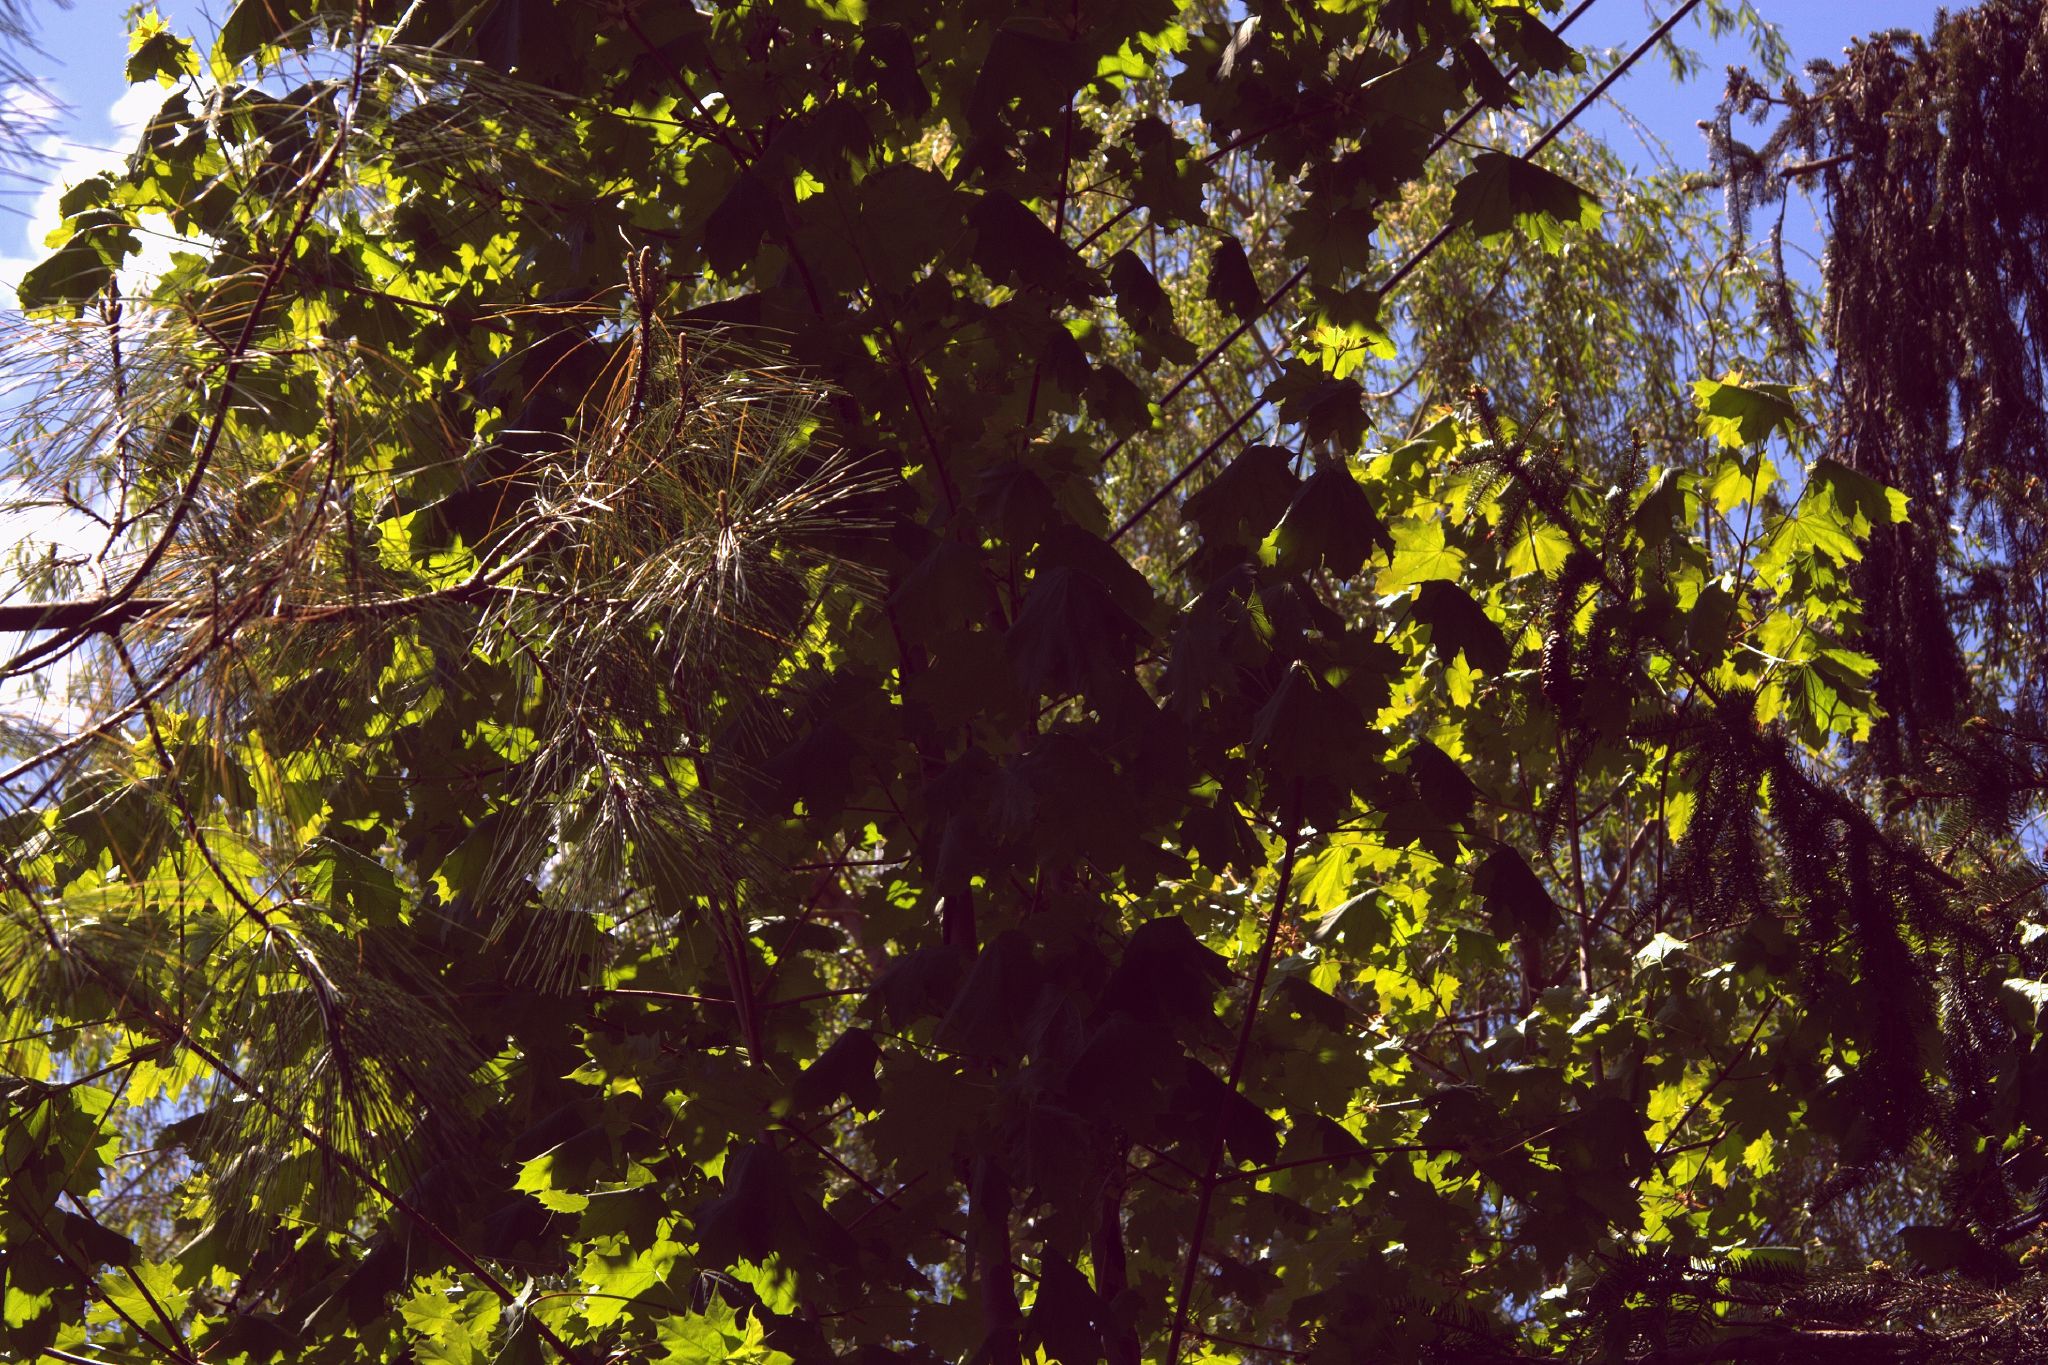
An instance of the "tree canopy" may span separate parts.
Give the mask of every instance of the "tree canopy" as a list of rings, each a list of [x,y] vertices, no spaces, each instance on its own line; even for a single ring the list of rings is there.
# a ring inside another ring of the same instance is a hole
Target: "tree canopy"
[[[2048,1353],[2048,918],[2036,820],[2048,757],[2017,601],[2039,550],[2019,491],[2039,445],[2038,207],[2016,201],[2041,124],[1963,123],[1954,92],[2037,104],[2041,5],[1997,2],[1780,88],[1738,78],[1715,142],[1735,208],[1820,176],[1837,235],[1823,309],[1702,204],[1699,177],[1631,174],[1577,119],[1690,18],[1755,25],[1749,12],[1683,0],[1626,52],[1578,53],[1558,1],[720,0],[717,4],[240,0],[207,46],[139,14],[127,71],[165,99],[125,167],[76,185],[6,337],[11,498],[95,527],[96,549],[24,559],[0,617],[7,682],[48,693],[0,734],[0,1344],[21,1360],[241,1362],[975,1362],[2027,1360]],[[1953,307],[1981,326],[1903,375],[1896,300],[1997,278]],[[1742,159],[1733,120],[1782,108],[1790,131]],[[1913,671],[1946,660],[1959,681],[1923,707]],[[1940,628],[1902,645],[1900,601]]]

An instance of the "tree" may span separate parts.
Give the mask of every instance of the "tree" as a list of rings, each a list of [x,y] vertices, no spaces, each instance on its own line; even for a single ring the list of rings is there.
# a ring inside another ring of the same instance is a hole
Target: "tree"
[[[1882,759],[1892,769],[1912,765],[1921,740],[1940,736],[1971,714],[1973,687],[2017,697],[2025,726],[2042,729],[2041,645],[2048,613],[2041,591],[2044,543],[2037,489],[2048,459],[2048,401],[2044,401],[2042,210],[2035,187],[2043,170],[2041,64],[2048,47],[2038,4],[1989,3],[1940,19],[1931,34],[1883,33],[1852,47],[1842,65],[1816,64],[1810,90],[1787,80],[1775,97],[1755,76],[1734,72],[1713,140],[1738,225],[1800,183],[1820,183],[1830,226],[1825,336],[1834,353],[1836,443],[1850,464],[1911,494],[1914,520],[1877,536],[1864,578],[1873,651],[1889,666],[1879,693],[1888,713]],[[1758,150],[1733,138],[1734,119],[1762,120],[1783,114]]]
[[[1143,1360],[1992,1358],[2040,1349],[2038,1088],[2041,882],[2010,830],[2028,803],[1974,804],[1964,838],[1932,849],[1841,773],[1881,720],[1854,567],[1911,505],[1823,445],[1791,382],[1726,372],[1671,395],[1677,355],[1773,357],[1742,333],[1694,337],[1655,291],[1616,295],[1628,253],[1665,251],[1664,210],[1616,204],[1644,236],[1598,238],[1603,204],[1546,157],[1608,78],[1581,65],[1541,11],[1418,1],[1374,7],[750,3],[700,11],[504,0],[489,9],[237,7],[207,54],[145,16],[129,67],[168,96],[127,170],[76,186],[11,361],[42,386],[13,416],[17,463],[35,494],[102,525],[101,554],[37,565],[39,601],[0,606],[15,677],[73,669],[76,723],[10,739],[0,929],[8,1115],[0,1156],[8,1349],[67,1360]],[[1441,252],[1500,271],[1505,299],[1581,299],[1637,341],[1601,353],[1601,325],[1514,314],[1454,337],[1457,274],[1408,295]],[[1525,88],[1545,131],[1432,170]],[[142,296],[125,263],[164,224],[196,243]],[[1430,387],[1374,397],[1363,380],[1408,347]]]

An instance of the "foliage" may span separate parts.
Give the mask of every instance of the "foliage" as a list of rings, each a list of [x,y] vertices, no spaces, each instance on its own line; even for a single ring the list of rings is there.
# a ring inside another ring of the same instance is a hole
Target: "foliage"
[[[1884,727],[1881,758],[1893,770],[1912,765],[1922,733],[1950,728],[1969,713],[1971,691],[1990,676],[2008,681],[2034,727],[2043,713],[2041,642],[2048,620],[2042,586],[2048,555],[2038,486],[2048,471],[2048,353],[2040,324],[2048,301],[2041,177],[2048,167],[2041,72],[2048,44],[2039,3],[1998,0],[1940,18],[1930,34],[1884,33],[1853,45],[1840,65],[1816,63],[1807,86],[1788,80],[1775,95],[1748,73],[1734,73],[1713,139],[1738,227],[1761,207],[1784,201],[1792,184],[1819,182],[1829,226],[1825,339],[1833,349],[1839,449],[1849,465],[1903,489],[1915,502],[1912,521],[1877,537],[1863,581],[1873,651],[1887,663],[1879,697],[1895,720]],[[1764,119],[1783,114],[1760,148],[1734,138],[1735,118]]]
[[[1432,0],[1286,7],[801,3],[307,7],[243,0],[206,52],[145,17],[129,69],[167,99],[125,170],[74,187],[7,354],[26,391],[9,428],[26,495],[96,523],[102,549],[23,566],[38,601],[0,606],[12,679],[72,672],[71,712],[8,736],[0,870],[1,1217],[7,1351],[74,1361],[1043,1361],[1973,1359],[2041,1352],[2043,876],[2016,835],[2042,782],[2039,737],[1983,715],[1942,751],[1962,781],[1882,809],[1841,774],[1884,718],[1856,574],[1918,506],[1822,441],[1795,370],[1746,320],[1759,273],[1732,261],[1697,311],[1622,281],[1703,227],[1670,183],[1623,202],[1568,120],[1642,49],[1586,70],[1536,7]],[[1545,132],[1437,159],[1525,89]],[[1500,314],[1444,336],[1466,297],[1439,252],[1504,280]],[[128,261],[167,227],[187,246],[142,290]]]

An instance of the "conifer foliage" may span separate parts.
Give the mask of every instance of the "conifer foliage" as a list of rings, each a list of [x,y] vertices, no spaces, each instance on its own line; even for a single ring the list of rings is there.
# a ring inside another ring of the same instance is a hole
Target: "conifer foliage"
[[[744,0],[715,4],[241,0],[206,48],[141,15],[128,69],[165,99],[125,168],[78,184],[9,335],[11,497],[94,533],[19,566],[0,672],[62,704],[12,711],[0,759],[0,1350],[69,1362],[977,1362],[2013,1360],[2044,1351],[2048,921],[2027,833],[2048,759],[1991,672],[1912,781],[1873,796],[1841,775],[1888,717],[1895,675],[1878,598],[1948,485],[1830,443],[1796,372],[1706,374],[1632,434],[1607,395],[1556,392],[1612,370],[1582,319],[1552,329],[1587,352],[1552,373],[1498,321],[1439,347],[1403,333],[1452,305],[1398,306],[1438,248],[1545,260],[1542,299],[1621,274],[1661,219],[1561,172],[1576,116],[1701,3],[1597,64],[1572,51],[1557,6],[1448,0],[1174,8],[1160,0]],[[1685,321],[1659,297],[1601,311],[1661,380]],[[1418,345],[1438,368],[1465,346],[1512,385],[1366,386]],[[135,258],[163,233],[179,240],[157,277]]]
[[[2048,636],[2048,538],[2041,494],[2048,461],[2048,209],[2039,188],[2048,169],[2048,23],[2038,2],[1996,0],[1942,17],[1929,35],[1882,33],[1854,45],[1839,65],[1816,62],[1805,85],[1788,81],[1776,95],[1745,73],[1735,74],[1713,138],[1738,224],[1803,182],[1821,190],[1828,226],[1825,338],[1835,353],[1835,442],[1845,462],[1908,493],[1915,510],[1909,522],[1876,535],[1862,577],[1871,643],[1887,667],[1878,693],[1905,732],[1889,737],[1891,750],[1923,729],[1952,727],[1966,715],[1974,683],[1965,655],[1977,652],[2016,684],[2037,724],[2043,710],[2041,641]],[[1780,116],[1767,141],[1754,150],[1733,139],[1734,118]]]

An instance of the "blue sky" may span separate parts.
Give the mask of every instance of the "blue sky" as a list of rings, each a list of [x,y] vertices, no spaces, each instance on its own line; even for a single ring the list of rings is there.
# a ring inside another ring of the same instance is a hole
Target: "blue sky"
[[[1653,169],[1666,151],[1681,168],[1706,169],[1706,148],[1698,123],[1713,116],[1730,66],[1756,66],[1749,35],[1738,31],[1711,40],[1704,22],[1695,16],[1673,34],[1701,58],[1699,74],[1687,81],[1676,80],[1667,59],[1652,51],[1611,91],[1611,99],[1587,115],[1584,126],[1602,135],[1640,170]],[[1930,0],[1757,0],[1756,8],[1785,37],[1795,71],[1818,59],[1839,61],[1850,40],[1895,27],[1925,32],[1932,28],[1938,6]],[[1632,49],[1679,0],[1598,0],[1565,36],[1577,46]],[[1822,235],[1816,213],[1795,198],[1785,217],[1788,273],[1817,286]],[[1661,143],[1661,151],[1645,142],[1645,131]]]
[[[1704,168],[1706,156],[1696,123],[1712,116],[1730,65],[1755,65],[1745,35],[1731,34],[1716,42],[1709,40],[1704,23],[1695,18],[1679,26],[1674,34],[1703,58],[1704,70],[1685,84],[1674,80],[1668,64],[1653,52],[1614,88],[1614,96],[1665,142],[1679,164]],[[1812,59],[1838,60],[1849,40],[1893,27],[1929,31],[1938,7],[1932,0],[1756,0],[1756,8],[1784,35],[1799,69]],[[1633,48],[1679,0],[1598,0],[1565,36],[1575,45]],[[1610,135],[1624,154],[1637,156],[1637,165],[1649,165],[1636,138],[1612,112],[1594,120],[1593,127]]]

